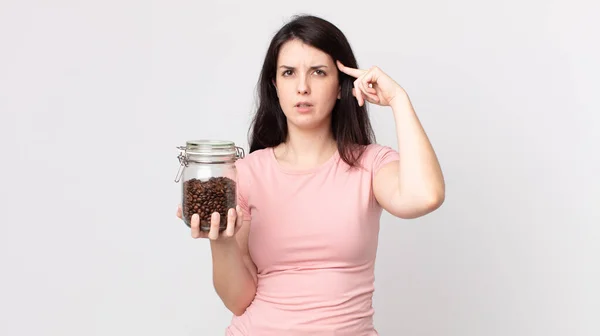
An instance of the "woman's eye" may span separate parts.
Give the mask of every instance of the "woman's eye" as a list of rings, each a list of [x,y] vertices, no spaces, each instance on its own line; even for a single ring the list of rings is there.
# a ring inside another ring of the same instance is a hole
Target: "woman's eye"
[[[282,72],[283,77],[284,76],[289,76],[293,74],[293,71],[291,70],[286,70]],[[317,69],[316,71],[315,69],[315,74],[319,75],[320,76],[326,75],[326,74],[323,70]]]

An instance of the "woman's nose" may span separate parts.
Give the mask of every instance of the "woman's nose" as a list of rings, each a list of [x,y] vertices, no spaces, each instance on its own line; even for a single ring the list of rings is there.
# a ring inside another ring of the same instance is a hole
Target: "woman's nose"
[[[307,94],[310,92],[308,80],[306,78],[302,77],[298,79],[297,90],[299,94]]]

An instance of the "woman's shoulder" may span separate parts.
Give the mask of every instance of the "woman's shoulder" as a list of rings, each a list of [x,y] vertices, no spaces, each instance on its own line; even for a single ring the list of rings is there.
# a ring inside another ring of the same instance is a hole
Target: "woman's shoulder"
[[[236,160],[235,165],[237,173],[239,194],[244,203],[251,197],[252,186],[259,177],[266,171],[265,167],[269,153],[269,149],[266,148],[247,153],[240,158]]]
[[[360,146],[361,154],[359,162],[361,166],[369,170],[374,171],[378,170],[383,164],[399,159],[399,154],[396,150],[389,146],[376,143],[372,143],[372,144]]]
[[[376,143],[372,143],[370,144],[362,147],[364,148],[364,153],[369,156],[375,156],[382,152],[389,151],[395,151],[394,149],[389,146]]]
[[[254,151],[250,153],[245,154],[242,158],[239,158],[236,162],[236,168],[241,169],[251,170],[258,169],[267,162],[268,157],[271,153],[272,149],[270,148],[265,148],[263,149],[259,149]]]

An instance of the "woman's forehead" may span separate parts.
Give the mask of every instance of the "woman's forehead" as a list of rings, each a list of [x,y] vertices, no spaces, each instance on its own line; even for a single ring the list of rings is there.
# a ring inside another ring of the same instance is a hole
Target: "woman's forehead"
[[[331,65],[333,62],[330,56],[326,53],[316,48],[297,40],[292,40],[285,43],[281,48],[278,59],[278,64],[290,66],[294,67],[299,66],[303,66],[312,67],[318,65]]]

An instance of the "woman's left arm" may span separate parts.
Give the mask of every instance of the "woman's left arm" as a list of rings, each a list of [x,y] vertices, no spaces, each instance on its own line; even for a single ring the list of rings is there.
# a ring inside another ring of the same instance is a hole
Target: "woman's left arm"
[[[427,214],[439,208],[445,199],[445,183],[439,163],[433,148],[413,108],[409,98],[405,93],[399,93],[391,102],[395,123],[400,160],[391,162],[379,169],[374,178],[373,186],[375,197],[384,209],[393,215],[402,218],[416,218]]]
[[[445,184],[441,168],[433,148],[414,110],[408,95],[403,88],[394,81],[380,69],[376,67],[366,70],[360,70],[346,67],[338,62],[338,66],[342,72],[357,78],[354,83],[354,94],[361,106],[365,101],[382,106],[391,106],[394,116],[400,160],[391,162],[380,168],[374,176],[373,186],[375,197],[385,210],[395,216],[402,218],[415,218],[428,214],[441,206],[445,198]]]

